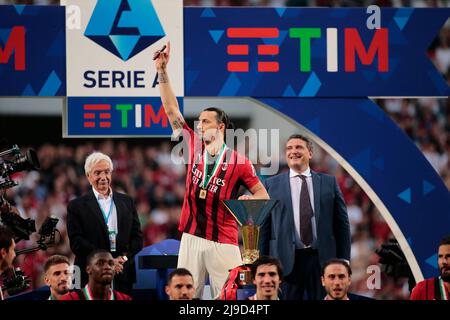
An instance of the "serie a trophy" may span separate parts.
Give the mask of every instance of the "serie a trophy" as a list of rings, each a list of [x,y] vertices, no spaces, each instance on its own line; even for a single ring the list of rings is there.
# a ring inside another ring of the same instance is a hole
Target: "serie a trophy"
[[[244,265],[249,266],[259,258],[259,243],[260,227],[263,223],[277,202],[279,200],[223,200],[224,205],[237,221],[242,231],[243,247],[242,257]],[[250,271],[249,267],[248,270],[239,275],[240,283],[242,285],[252,284]]]

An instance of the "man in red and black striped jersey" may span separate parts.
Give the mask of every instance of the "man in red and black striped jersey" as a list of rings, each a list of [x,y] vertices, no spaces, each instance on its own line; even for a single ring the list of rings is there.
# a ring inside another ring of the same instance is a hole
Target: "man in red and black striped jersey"
[[[166,50],[155,53],[154,59],[158,73],[159,86],[163,105],[173,130],[177,133],[181,131],[186,142],[189,147],[189,160],[186,181],[186,192],[180,220],[179,229],[183,234],[181,240],[178,265],[191,271],[196,285],[196,298],[202,297],[206,276],[209,275],[212,298],[217,297],[228,275],[228,270],[242,264],[238,243],[238,229],[236,221],[227,211],[221,200],[236,198],[241,185],[245,186],[252,194],[238,197],[243,200],[254,199],[269,199],[267,192],[257,176],[254,168],[250,161],[245,157],[228,148],[225,143],[225,129],[231,129],[232,125],[224,111],[217,108],[207,108],[200,113],[197,133],[187,126],[179,109],[178,103],[171,87],[166,69],[170,53],[170,42]]]

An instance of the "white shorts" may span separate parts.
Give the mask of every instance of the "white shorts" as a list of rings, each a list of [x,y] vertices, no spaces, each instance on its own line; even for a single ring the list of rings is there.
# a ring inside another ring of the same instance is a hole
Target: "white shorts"
[[[184,232],[181,239],[177,268],[187,268],[193,274],[194,285],[196,289],[195,297],[200,299],[203,295],[203,291],[207,275],[209,276],[211,291],[211,298],[216,299],[219,295],[221,290],[229,274],[229,270],[243,264],[240,251],[237,245],[219,243],[189,234]]]

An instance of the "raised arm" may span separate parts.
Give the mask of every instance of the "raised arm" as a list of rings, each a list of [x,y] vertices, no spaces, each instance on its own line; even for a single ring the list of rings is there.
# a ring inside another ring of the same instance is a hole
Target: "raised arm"
[[[155,52],[154,56],[155,64],[158,74],[158,79],[161,98],[163,105],[165,111],[171,125],[173,131],[181,130],[183,127],[185,121],[179,109],[178,101],[177,100],[169,81],[167,70],[167,66],[169,61],[170,55],[170,42],[168,42],[167,46],[162,52],[160,51]]]

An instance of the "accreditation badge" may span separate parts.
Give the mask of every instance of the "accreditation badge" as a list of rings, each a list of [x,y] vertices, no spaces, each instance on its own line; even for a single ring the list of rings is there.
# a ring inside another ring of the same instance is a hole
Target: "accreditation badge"
[[[116,235],[117,235],[116,231],[112,230],[109,230],[108,232],[110,244],[110,250],[111,252],[115,252],[116,250]]]

